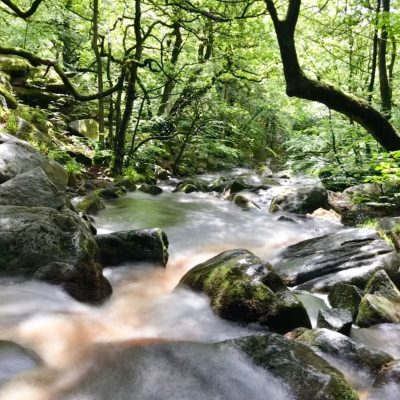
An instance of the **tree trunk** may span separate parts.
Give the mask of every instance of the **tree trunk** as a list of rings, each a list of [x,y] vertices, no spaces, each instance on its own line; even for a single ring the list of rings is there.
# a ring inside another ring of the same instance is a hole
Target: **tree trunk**
[[[371,65],[371,69],[370,78],[368,86],[368,103],[372,105],[373,90],[374,90],[376,75],[377,60],[378,50],[378,26],[379,16],[381,4],[381,0],[377,0],[375,14],[373,42]]]
[[[280,20],[273,0],[265,0],[269,12],[273,21],[280,50],[286,84],[286,91],[289,97],[296,97],[308,100],[320,102],[328,107],[347,116],[357,122],[362,126],[388,151],[400,150],[400,138],[394,128],[384,117],[384,116],[372,107],[365,101],[349,94],[345,93],[331,85],[326,83],[308,78],[301,69],[298,59],[295,44],[294,34],[300,10],[301,0],[290,0],[286,16],[284,20]]]

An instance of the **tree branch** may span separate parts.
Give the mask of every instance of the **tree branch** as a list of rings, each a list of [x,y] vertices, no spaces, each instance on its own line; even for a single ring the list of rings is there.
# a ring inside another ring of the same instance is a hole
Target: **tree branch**
[[[42,2],[44,0],[34,0],[31,6],[28,10],[24,11],[22,10],[10,0],[0,0],[0,1],[12,10],[15,14],[17,16],[23,19],[27,19],[35,13]]]

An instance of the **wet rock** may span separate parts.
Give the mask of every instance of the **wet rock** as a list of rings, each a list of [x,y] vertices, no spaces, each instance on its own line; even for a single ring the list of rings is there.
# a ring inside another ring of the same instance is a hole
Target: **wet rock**
[[[356,318],[358,311],[359,305],[362,299],[363,293],[360,289],[355,286],[344,283],[339,282],[334,285],[329,292],[328,299],[332,307],[338,308],[345,309],[350,311],[354,320]]]
[[[98,140],[99,136],[99,125],[97,121],[93,119],[82,119],[80,120],[76,120],[69,123],[68,126],[69,130],[74,134],[88,138],[94,140]]]
[[[291,188],[281,193],[274,197],[271,203],[270,212],[284,211],[293,213],[304,214],[311,213],[319,208],[328,208],[328,198],[326,190],[324,188],[317,186],[305,186],[307,187]]]
[[[31,351],[13,342],[0,340],[0,386],[18,374],[37,367],[40,363],[39,357]]]
[[[168,260],[168,239],[164,232],[157,228],[155,229],[132,230],[115,232],[108,234],[97,235],[96,240],[100,250],[101,261],[104,266],[115,266],[129,262],[149,262],[165,266]]]
[[[146,184],[141,184],[138,189],[139,191],[153,195],[158,195],[162,193],[163,191],[160,187],[156,185]]]
[[[84,264],[73,265],[61,262],[52,262],[38,269],[33,276],[36,279],[60,286],[69,294],[76,299],[80,301],[92,303],[99,303],[111,295],[112,291],[111,285],[103,275],[101,266],[98,264],[89,266]]]
[[[1,184],[0,185],[0,205],[28,206],[29,207],[51,207],[57,209],[62,208],[65,204],[65,191],[59,191],[40,166],[36,168],[16,176]]]
[[[233,200],[234,204],[235,204],[243,209],[243,210],[260,209],[260,207],[254,202],[250,200],[244,196],[239,194],[235,194],[237,195],[234,195]]]
[[[95,214],[99,211],[105,208],[105,206],[101,199],[102,198],[99,191],[94,191],[87,195],[74,198],[71,200],[72,204],[77,210],[90,214]]]
[[[370,219],[377,218],[398,216],[400,213],[400,206],[396,204],[390,203],[368,202],[360,204],[356,204],[346,211],[342,212],[342,223],[349,226],[353,226],[358,224],[362,224]]]
[[[337,368],[343,362],[351,365],[358,369],[362,370],[367,373],[373,375],[377,373],[383,365],[393,360],[391,356],[384,352],[370,348],[362,344],[355,342],[346,336],[328,329],[316,329],[306,331],[295,339],[296,341],[309,346],[317,352],[317,354],[324,358]]]
[[[188,178],[177,184],[177,185],[173,191],[174,192],[190,193],[197,192],[207,192],[209,191],[208,186],[206,181],[202,181],[201,179],[192,178]]]
[[[337,308],[322,310],[319,311],[317,319],[317,328],[326,328],[344,335],[349,336],[351,330],[353,319],[351,312],[348,310]]]
[[[388,275],[384,270],[380,270],[374,273],[374,274],[368,282],[366,287],[364,291],[366,295],[367,294],[376,294],[388,298],[392,298],[400,300],[400,292],[394,284]]]
[[[400,386],[400,360],[395,360],[382,367],[382,368],[376,378],[373,386],[378,388],[386,385],[394,383]]]
[[[268,263],[264,262],[246,250],[239,249],[224,252],[205,262],[196,266],[186,273],[180,281],[180,285],[185,285],[196,291],[202,292],[209,296],[213,310],[223,318],[234,321],[250,323],[257,322],[279,332],[286,332],[300,326],[310,327],[310,322],[305,309],[292,292],[287,289],[279,276]]]
[[[398,279],[398,258],[390,245],[380,238],[378,234],[372,229],[352,228],[300,242],[285,249],[280,255],[280,260],[275,264],[275,268],[282,277],[287,285],[299,285],[299,289],[323,292],[329,291],[337,282],[354,284],[359,287],[364,287],[374,272],[380,269],[386,270],[391,277]]]
[[[101,269],[97,262],[99,255],[99,249],[90,231],[90,227],[75,213],[67,209],[59,211],[52,208],[40,207],[0,206],[0,276],[32,278],[39,269],[54,262],[60,262],[73,265],[80,273],[81,284],[85,287],[86,301],[101,301],[108,297],[111,293],[109,285],[102,275]],[[93,283],[88,283],[93,276]],[[102,285],[97,285],[98,281]]]
[[[116,185],[117,188],[129,191],[136,191],[137,189],[136,183],[128,179],[122,179],[117,182]]]
[[[358,314],[355,323],[361,327],[367,327],[373,325],[387,322],[392,323],[400,323],[400,300],[392,300],[376,294],[366,294],[363,298],[360,304]]]
[[[282,336],[273,334],[262,336],[255,336],[232,340],[225,343],[241,350],[252,360],[254,364],[270,372],[284,380],[294,392],[296,399],[301,400],[357,400],[358,396],[346,381],[343,375],[337,370],[331,366],[310,348],[302,343],[290,340]]]

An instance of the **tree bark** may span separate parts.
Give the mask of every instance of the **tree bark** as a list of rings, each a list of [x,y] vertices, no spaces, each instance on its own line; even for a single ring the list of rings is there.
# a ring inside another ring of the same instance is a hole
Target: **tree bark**
[[[294,34],[300,11],[301,0],[290,0],[285,18],[280,20],[273,0],[265,0],[270,15],[274,24],[280,51],[286,84],[286,91],[289,97],[296,97],[308,100],[320,102],[328,107],[347,116],[357,122],[362,126],[388,151],[400,150],[400,138],[392,125],[385,119],[383,115],[372,107],[368,102],[349,94],[343,92],[339,89],[329,84],[308,78],[304,73],[299,63],[296,50]]]
[[[374,29],[373,42],[371,62],[371,69],[370,78],[368,86],[368,103],[372,105],[372,100],[376,77],[377,58],[378,52],[378,40],[379,42],[378,33],[378,26],[379,16],[381,4],[381,0],[377,0],[376,8],[375,13],[375,25]]]

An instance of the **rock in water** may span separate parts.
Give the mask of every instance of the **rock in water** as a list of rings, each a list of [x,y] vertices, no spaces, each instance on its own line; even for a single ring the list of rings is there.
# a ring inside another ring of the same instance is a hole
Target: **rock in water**
[[[368,282],[364,292],[367,294],[376,294],[388,298],[398,299],[400,302],[400,292],[394,284],[388,275],[384,270],[379,270],[374,274]]]
[[[361,327],[367,327],[375,324],[386,323],[400,323],[400,300],[391,300],[379,295],[371,294],[366,294],[363,298],[360,304],[358,314],[355,323]]]
[[[209,296],[213,310],[223,318],[240,322],[257,322],[267,326],[276,332],[286,332],[300,326],[310,327],[310,322],[306,310],[292,292],[288,290],[279,276],[268,263],[266,263],[246,250],[239,249],[224,252],[205,262],[196,266],[186,273],[179,283],[185,285],[196,291],[203,292]]]
[[[336,283],[331,289],[328,296],[328,299],[332,307],[345,309],[350,311],[354,320],[357,315],[359,304],[360,304],[363,294],[361,290],[355,286],[344,283]]]
[[[333,308],[334,309],[320,310],[317,319],[317,328],[326,328],[348,336],[350,335],[351,328],[353,320],[352,315],[350,311],[345,309]]]
[[[390,276],[398,277],[398,257],[390,245],[380,238],[378,234],[372,229],[353,228],[300,242],[285,249],[280,255],[280,260],[274,266],[283,279],[285,283],[291,286],[299,285],[299,289],[326,292],[338,282],[354,284],[359,287],[364,287],[371,276],[375,271],[382,269],[386,270]]]
[[[132,230],[115,232],[108,234],[97,235],[96,240],[99,247],[102,264],[106,266],[116,266],[123,263],[132,262],[151,262],[165,266],[168,260],[168,240],[166,234],[160,229],[156,228],[154,229]]]
[[[289,189],[274,197],[272,200],[270,208],[270,212],[284,211],[293,213],[304,214],[311,213],[320,208],[329,208],[327,191],[323,188],[319,186],[307,186],[298,188],[294,187]]]
[[[274,334],[262,336],[255,336],[237,339],[226,342],[226,344],[242,350],[254,363],[284,380],[294,392],[297,400],[358,400],[358,396],[346,381],[341,373],[316,354],[312,349],[305,345],[288,339],[282,336]]]

